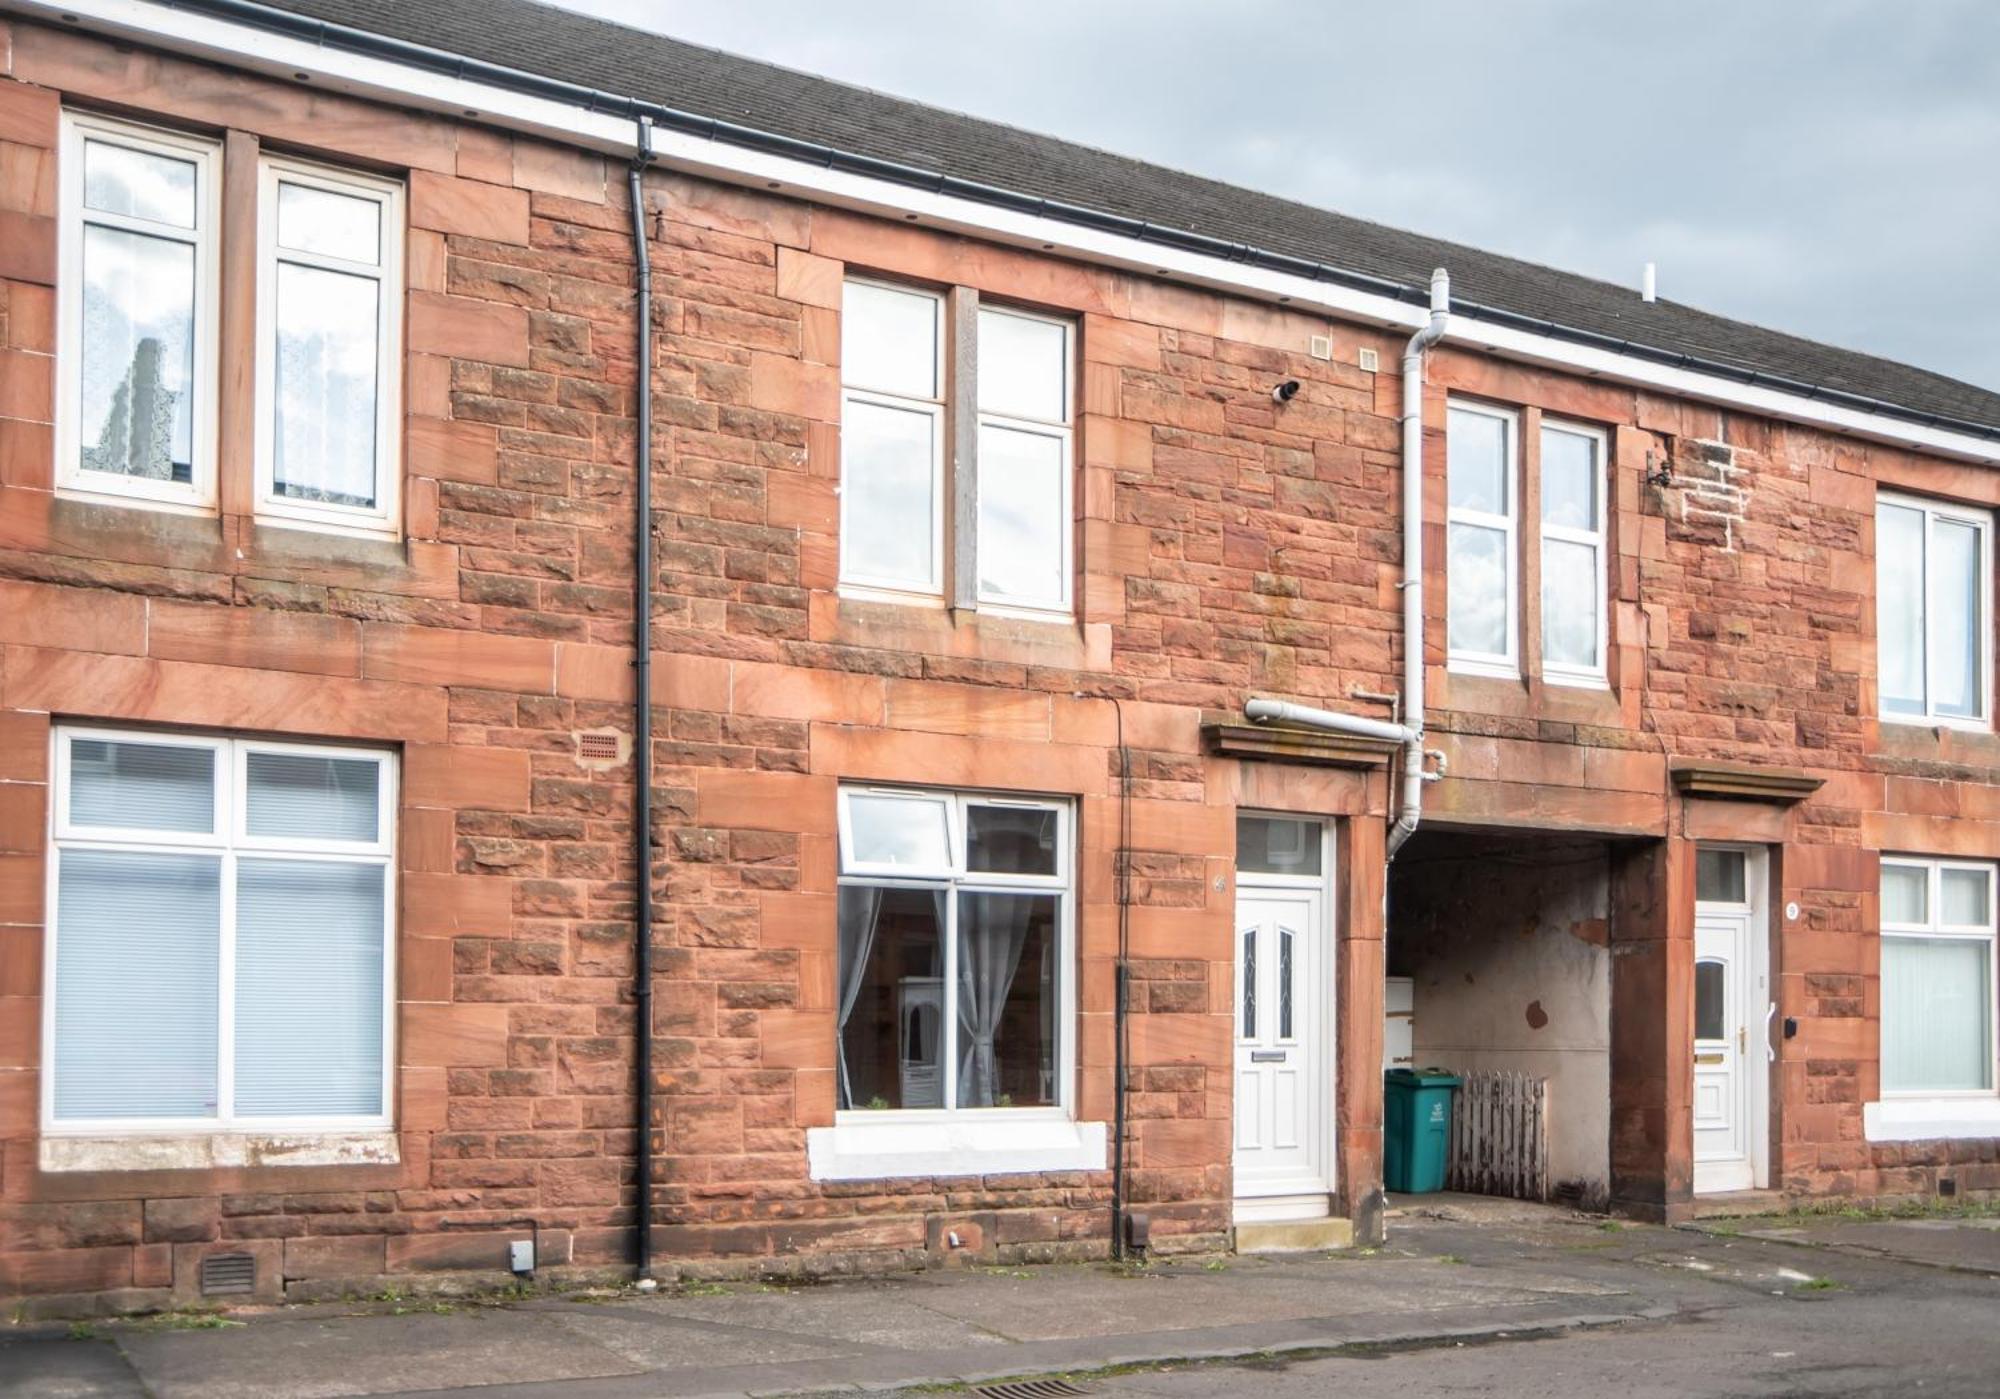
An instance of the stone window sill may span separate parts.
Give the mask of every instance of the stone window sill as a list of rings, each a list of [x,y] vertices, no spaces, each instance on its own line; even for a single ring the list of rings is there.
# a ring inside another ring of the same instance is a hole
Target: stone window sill
[[[880,1114],[842,1114],[834,1127],[809,1129],[807,1136],[809,1171],[812,1180],[870,1180],[1104,1170],[1107,1165],[1107,1130],[1102,1122],[1077,1123],[1061,1117],[1004,1112],[969,1114],[950,1119],[928,1115]]]
[[[1864,1104],[1864,1128],[1867,1141],[1876,1142],[2000,1138],[2000,1097],[1892,1098]]]
[[[116,1171],[201,1170],[259,1167],[310,1167],[400,1164],[400,1145],[395,1131],[271,1133],[203,1132],[128,1135],[44,1135],[39,1142],[39,1168],[46,1173]]]

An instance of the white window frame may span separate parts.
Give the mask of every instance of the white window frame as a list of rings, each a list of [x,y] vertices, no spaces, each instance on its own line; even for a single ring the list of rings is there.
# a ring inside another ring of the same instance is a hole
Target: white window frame
[[[1544,417],[1539,427],[1543,442],[1551,431],[1583,438],[1593,443],[1594,480],[1593,485],[1594,528],[1552,525],[1544,518],[1537,520],[1543,579],[1547,576],[1547,545],[1552,540],[1590,547],[1596,560],[1593,574],[1596,603],[1595,665],[1583,666],[1549,660],[1547,653],[1548,613],[1545,590],[1541,601],[1542,677],[1548,683],[1589,688],[1606,688],[1608,684],[1607,459],[1610,438],[1603,429],[1566,420]],[[1545,498],[1546,474],[1544,470],[1538,498]],[[1537,461],[1545,461],[1546,453],[1539,453]]]
[[[1019,615],[1030,619],[1067,618],[1074,610],[1075,529],[1074,432],[1076,384],[1076,323],[1070,318],[1003,305],[980,302],[977,316],[1006,316],[1056,327],[1062,332],[1062,401],[1064,416],[1060,421],[1021,417],[989,411],[980,406],[977,385],[973,395],[976,418],[975,443],[983,445],[986,427],[1054,438],[1060,445],[1061,506],[1060,511],[1060,592],[1047,597],[1013,597],[989,592],[981,583],[975,595],[979,611],[1005,615]],[[978,551],[985,546],[983,538],[972,541],[976,579]],[[983,522],[975,518],[975,535],[981,533]]]
[[[1887,505],[1918,511],[1924,518],[1923,616],[1925,713],[1921,714],[1892,713],[1880,695],[1880,641],[1884,626],[1879,568],[1876,575],[1876,606],[1878,686],[1877,709],[1881,722],[1930,728],[1945,727],[1984,733],[1992,729],[1993,695],[1993,664],[1992,641],[1994,588],[1993,583],[1992,512],[1981,508],[1891,491],[1877,491],[1878,549],[1880,506]],[[1932,676],[1937,654],[1929,629],[1932,610],[1931,537],[1935,523],[1941,519],[1975,528],[1980,541],[1980,624],[1977,630],[1980,712],[1979,716],[1950,716],[1935,712],[1937,690]]]
[[[849,383],[845,364],[842,370],[842,459],[839,498],[838,584],[841,594],[901,602],[919,601],[943,605],[947,572],[945,518],[949,505],[946,493],[946,397],[949,391],[946,373],[947,300],[940,292],[918,285],[851,275],[843,280],[842,319],[849,315],[845,287],[859,284],[928,299],[934,303],[932,358],[933,398],[916,398]],[[857,565],[849,528],[846,455],[848,443],[846,405],[856,402],[925,415],[930,422],[932,475],[930,532],[931,538],[931,574],[920,586],[907,580],[871,575]]]
[[[255,382],[255,483],[257,515],[274,524],[332,532],[394,537],[399,531],[403,462],[401,417],[404,219],[404,190],[399,182],[284,156],[266,154],[259,157],[257,231],[257,310]],[[283,261],[378,281],[376,417],[376,502],[372,508],[295,499],[278,494],[275,485],[276,423],[277,265]],[[367,265],[328,255],[277,247],[278,197],[281,182],[374,202],[380,213],[380,262]]]
[[[1513,410],[1455,397],[1448,400],[1446,484],[1447,519],[1445,549],[1447,603],[1445,621],[1449,671],[1517,680],[1520,675],[1520,515],[1521,511],[1520,414]],[[1468,650],[1451,643],[1449,597],[1454,583],[1449,571],[1451,526],[1457,522],[1503,532],[1506,575],[1506,650],[1500,654]],[[1507,514],[1501,515],[1450,505],[1449,415],[1460,412],[1497,419],[1503,426],[1505,442],[1503,479],[1507,492]]]
[[[56,369],[56,485],[61,494],[185,513],[209,513],[216,507],[219,373],[218,311],[221,143],[211,138],[65,109],[61,117],[59,189],[58,315]],[[158,481],[87,469],[83,465],[82,385],[83,235],[86,225],[116,228],[188,244],[194,249],[191,457],[190,482]],[[194,164],[196,170],[195,229],[181,229],[137,217],[84,209],[84,145],[92,139]]]
[[[397,764],[394,752],[378,748],[319,745],[135,729],[63,725],[51,733],[51,840],[46,872],[41,1097],[41,1127],[45,1137],[186,1137],[210,1132],[252,1136],[307,1132],[364,1133],[391,1128],[394,1120],[396,984],[396,826]],[[57,1118],[55,1101],[57,1045],[56,1027],[61,858],[67,849],[123,853],[206,852],[220,855],[217,1113],[206,1117]],[[384,869],[381,1112],[367,1115],[234,1115],[236,869],[239,852],[255,857],[281,853],[286,859],[375,865]],[[213,754],[216,810],[212,832],[181,832],[77,825],[70,819],[72,747],[77,740],[106,740],[200,749]],[[257,752],[370,760],[377,765],[380,824],[375,841],[256,837],[247,834],[247,761]]]
[[[1996,888],[1996,865],[1986,861],[1904,856],[1883,856],[1882,869],[1901,868],[1924,870],[1927,882],[1926,906],[1927,918],[1925,924],[1891,923],[1884,915],[1880,920],[1879,935],[1884,942],[1899,936],[1928,941],[1958,941],[1984,943],[1988,950],[1988,1087],[1981,1089],[1935,1089],[1891,1090],[1879,1083],[1879,1048],[1878,1053],[1878,1089],[1882,1103],[2000,1103],[2000,930],[1996,930],[1996,917],[2000,917],[2000,888]],[[1946,870],[1960,870],[1981,874],[1987,883],[1987,924],[1982,928],[1940,923],[1942,876]]]

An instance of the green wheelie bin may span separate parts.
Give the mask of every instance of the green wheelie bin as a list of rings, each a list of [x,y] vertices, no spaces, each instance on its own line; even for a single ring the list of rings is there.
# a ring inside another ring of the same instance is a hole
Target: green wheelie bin
[[[1444,1189],[1447,1172],[1453,1099],[1462,1079],[1439,1068],[1417,1070],[1399,1068],[1385,1071],[1385,1120],[1383,1168],[1385,1189],[1399,1193],[1430,1193]]]

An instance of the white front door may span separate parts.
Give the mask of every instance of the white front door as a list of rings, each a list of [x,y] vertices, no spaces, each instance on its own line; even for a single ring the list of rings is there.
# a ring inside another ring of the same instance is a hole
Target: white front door
[[[1740,877],[1735,868],[1719,869],[1720,891],[1733,897],[1697,902],[1695,925],[1693,1083],[1694,1191],[1704,1193],[1754,1189],[1762,1184],[1766,1126],[1762,1119],[1767,1071],[1769,988],[1760,939],[1757,880],[1762,863],[1744,850],[1703,850],[1703,860],[1742,860]]]
[[[1324,897],[1319,890],[1252,887],[1238,886],[1235,932],[1236,1041],[1235,1048],[1234,1194],[1239,1201],[1260,1201],[1281,1209],[1289,1197],[1297,1214],[1325,1213],[1329,1174],[1331,1110],[1328,1053],[1332,980],[1325,948]]]

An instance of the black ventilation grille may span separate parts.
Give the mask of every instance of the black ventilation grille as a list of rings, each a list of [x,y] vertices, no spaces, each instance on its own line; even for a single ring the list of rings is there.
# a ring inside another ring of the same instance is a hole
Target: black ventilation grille
[[[978,1387],[976,1393],[988,1399],[1069,1399],[1073,1396],[1084,1396],[1091,1392],[1062,1379],[1041,1379],[991,1384]]]
[[[211,1255],[201,1261],[199,1280],[200,1293],[210,1296],[254,1293],[256,1268],[254,1255],[246,1253],[223,1253]]]

